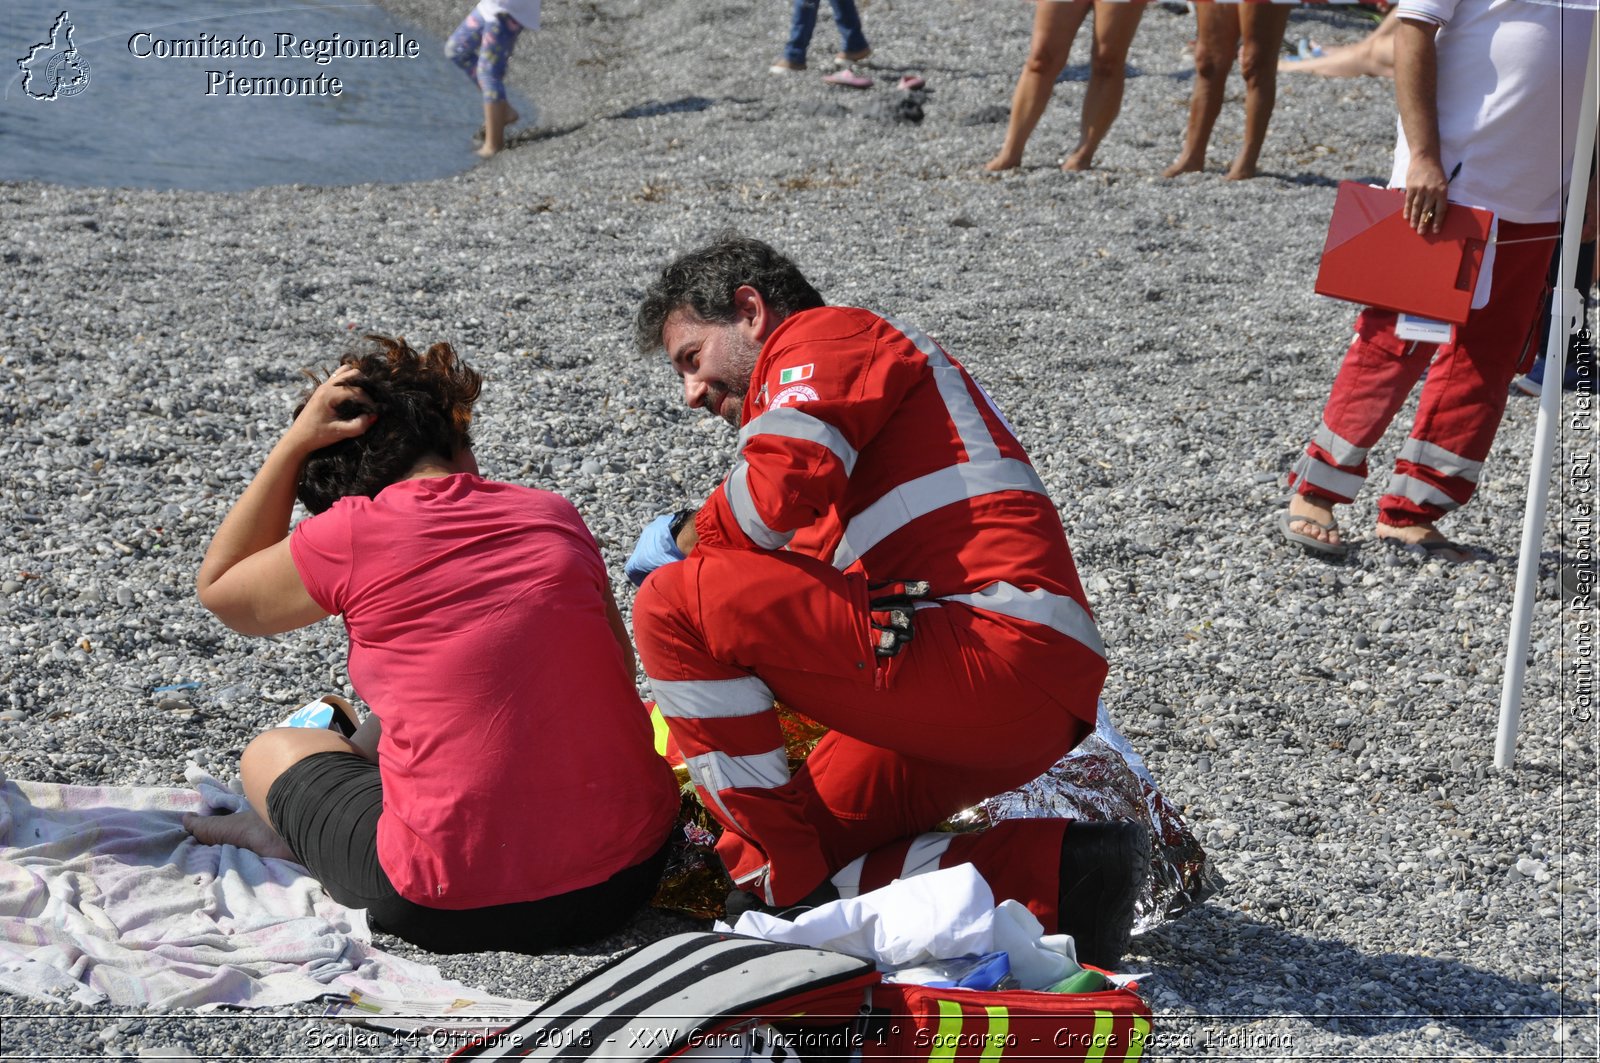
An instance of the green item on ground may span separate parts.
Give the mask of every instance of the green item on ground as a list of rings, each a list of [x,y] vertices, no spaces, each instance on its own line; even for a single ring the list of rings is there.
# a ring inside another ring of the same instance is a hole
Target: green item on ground
[[[1099,992],[1111,987],[1110,981],[1097,970],[1082,969],[1049,987],[1044,991],[1058,993],[1076,993]]]

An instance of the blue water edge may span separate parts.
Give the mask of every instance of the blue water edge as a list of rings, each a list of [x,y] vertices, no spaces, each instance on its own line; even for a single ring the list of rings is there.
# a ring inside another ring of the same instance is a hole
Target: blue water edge
[[[427,180],[461,172],[477,161],[471,136],[482,122],[482,100],[466,75],[443,57],[441,42],[369,3],[272,3],[268,0],[4,0],[0,17],[0,181],[34,180],[72,186],[234,190],[289,183],[324,185]],[[533,110],[514,100],[525,117]]]

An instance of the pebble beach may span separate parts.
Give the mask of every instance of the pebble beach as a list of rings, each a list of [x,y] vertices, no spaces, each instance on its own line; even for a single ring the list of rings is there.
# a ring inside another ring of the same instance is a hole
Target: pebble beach
[[[1593,400],[1568,394],[1560,423],[1515,767],[1495,769],[1494,744],[1538,403],[1514,395],[1475,500],[1442,527],[1483,557],[1450,565],[1374,541],[1375,502],[1409,423],[1409,405],[1374,452],[1368,491],[1339,515],[1358,550],[1334,564],[1285,543],[1276,530],[1287,470],[1315,425],[1355,312],[1311,290],[1338,181],[1387,179],[1394,133],[1393,83],[1284,75],[1257,179],[1223,180],[1242,131],[1243,85],[1235,75],[1205,173],[1160,178],[1182,144],[1195,21],[1182,4],[1151,3],[1133,45],[1123,111],[1088,173],[1062,173],[1087,78],[1087,25],[1019,170],[987,176],[1028,42],[1032,6],[1022,0],[863,1],[871,89],[824,85],[838,41],[825,5],[805,74],[769,75],[787,32],[786,6],[729,0],[553,0],[511,62],[511,82],[540,112],[497,157],[445,181],[340,187],[274,186],[235,194],[0,183],[0,761],[6,778],[66,784],[183,787],[186,761],[229,779],[248,740],[318,693],[351,694],[338,621],[262,641],[231,634],[196,602],[193,577],[212,533],[290,418],[307,368],[330,366],[351,335],[370,330],[451,344],[488,378],[473,430],[484,475],[559,492],[574,502],[603,547],[625,615],[632,598],[621,565],[650,517],[700,501],[732,463],[734,431],[689,408],[668,363],[634,353],[631,316],[654,269],[727,226],[767,240],[794,257],[825,297],[914,321],[959,358],[1005,410],[1060,510],[1111,660],[1104,703],[1202,843],[1227,886],[1199,908],[1138,938],[1126,962],[1156,1012],[1147,1059],[1595,1059],[1600,992],[1593,624]],[[428,1045],[367,1033],[310,1048],[316,1007],[245,1016],[121,1011],[0,996],[0,1059],[432,1058]],[[619,935],[575,954],[435,957],[379,934],[383,946],[499,995],[539,1001],[625,949],[699,924],[653,911]],[[1352,9],[1300,9],[1288,37],[1351,43],[1372,26]],[[436,47],[466,11],[442,0],[383,0]],[[468,152],[480,115],[468,110],[446,152]],[[894,88],[906,73],[926,79],[915,98]]]

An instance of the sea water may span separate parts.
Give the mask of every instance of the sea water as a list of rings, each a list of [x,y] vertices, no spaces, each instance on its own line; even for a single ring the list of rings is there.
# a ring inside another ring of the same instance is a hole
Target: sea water
[[[290,183],[327,185],[412,181],[448,176],[476,163],[471,135],[482,122],[482,99],[466,74],[444,57],[441,41],[367,3],[275,3],[265,0],[0,0],[4,61],[0,71],[0,180],[36,180],[66,185],[231,190]],[[531,107],[514,99],[526,122],[532,119]],[[533,47],[534,35],[526,33],[519,46]]]

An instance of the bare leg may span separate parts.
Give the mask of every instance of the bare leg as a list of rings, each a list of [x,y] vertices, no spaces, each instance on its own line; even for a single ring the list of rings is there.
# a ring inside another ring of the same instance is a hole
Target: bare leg
[[[1000,152],[985,165],[985,171],[996,172],[1014,168],[1020,165],[1025,145],[1046,107],[1052,94],[1054,83],[1064,67],[1075,36],[1090,8],[1089,0],[1079,0],[1069,3],[1041,0],[1037,3],[1029,54],[1015,87],[1005,140]]]
[[[1256,175],[1258,161],[1275,104],[1277,65],[1290,11],[1287,5],[1273,3],[1239,4],[1242,45],[1240,63],[1246,89],[1244,142],[1227,175],[1229,180],[1251,179]]]
[[[1195,53],[1196,78],[1191,98],[1184,145],[1178,159],[1162,173],[1166,177],[1203,170],[1210,137],[1224,100],[1226,81],[1233,64],[1240,37],[1240,16],[1238,10],[1246,4],[1195,3],[1197,26]]]
[[[330,730],[286,727],[272,729],[260,735],[247,746],[241,759],[241,775],[250,809],[232,815],[212,816],[185,815],[183,825],[196,839],[207,844],[231,844],[252,850],[264,856],[291,859],[297,858],[271,825],[267,809],[267,794],[273,782],[285,771],[301,760],[319,752],[350,752],[365,756],[363,749]],[[355,738],[364,741],[372,734],[364,722]]]
[[[1063,170],[1074,171],[1090,169],[1095,152],[1119,113],[1124,91],[1126,58],[1145,7],[1143,3],[1109,2],[1099,0],[1094,4],[1093,47],[1090,81],[1083,101],[1079,141],[1063,164]]]
[[[505,128],[520,118],[505,99],[484,103],[485,127],[484,145],[476,153],[486,158],[497,153],[504,148],[504,132]]]
[[[1279,71],[1309,73],[1330,77],[1380,76],[1393,78],[1394,74],[1394,31],[1398,23],[1398,8],[1392,8],[1378,28],[1361,41],[1351,45],[1327,48],[1321,57],[1304,60],[1279,59]]]

